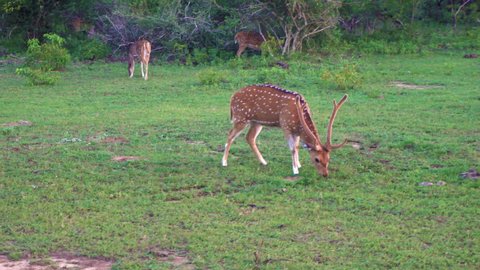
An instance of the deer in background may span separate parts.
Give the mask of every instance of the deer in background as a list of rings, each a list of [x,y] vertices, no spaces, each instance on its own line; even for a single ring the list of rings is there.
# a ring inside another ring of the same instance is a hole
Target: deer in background
[[[148,78],[148,67],[151,50],[151,43],[146,40],[139,40],[130,45],[129,49],[128,62],[128,67],[129,77],[132,78],[134,73],[135,63],[135,58],[140,58],[142,76],[146,81]]]
[[[261,45],[265,40],[263,36],[260,33],[251,31],[247,32],[241,31],[236,34],[234,38],[235,42],[239,44],[239,47],[236,54],[238,58],[239,57],[247,47],[256,50],[260,50]]]
[[[330,156],[330,152],[345,145],[347,140],[340,144],[332,144],[331,140],[333,124],[337,113],[341,106],[346,101],[348,96],[345,94],[338,104],[333,100],[333,110],[328,125],[326,143],[322,144],[320,140],[314,123],[312,120],[309,107],[303,96],[298,93],[282,89],[278,86],[266,84],[245,87],[234,94],[231,99],[230,110],[233,127],[229,132],[222,161],[222,166],[227,166],[227,161],[230,148],[235,139],[248,124],[250,125],[246,138],[252,150],[261,164],[266,165],[267,163],[262,156],[256,145],[256,139],[264,126],[280,127],[283,131],[292,155],[292,162],[293,174],[298,174],[301,166],[299,159],[298,150],[300,141],[302,141],[310,153],[310,158],[319,173],[324,176],[328,176],[328,167]]]

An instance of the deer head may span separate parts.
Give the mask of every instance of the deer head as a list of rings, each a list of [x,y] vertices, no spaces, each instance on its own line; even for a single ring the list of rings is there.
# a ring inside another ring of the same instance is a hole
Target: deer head
[[[296,104],[297,110],[304,133],[304,141],[309,151],[311,162],[313,163],[319,174],[323,175],[324,177],[328,176],[328,166],[330,158],[330,153],[333,149],[337,149],[343,146],[347,143],[347,140],[340,144],[332,144],[331,140],[333,129],[333,125],[336,115],[338,111],[342,105],[347,99],[349,95],[344,95],[338,104],[337,104],[335,100],[333,102],[333,110],[329,122],[327,130],[327,134],[326,143],[322,144],[317,134],[312,131],[306,122],[307,113],[310,116],[310,112],[301,103],[301,99],[298,95],[296,99]]]

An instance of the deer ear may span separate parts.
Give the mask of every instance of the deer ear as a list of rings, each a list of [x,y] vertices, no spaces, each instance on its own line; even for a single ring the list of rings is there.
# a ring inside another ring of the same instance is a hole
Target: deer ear
[[[321,145],[315,144],[316,145],[312,145],[305,143],[303,144],[303,148],[310,150],[309,151],[313,150],[318,151],[322,150],[322,149]]]

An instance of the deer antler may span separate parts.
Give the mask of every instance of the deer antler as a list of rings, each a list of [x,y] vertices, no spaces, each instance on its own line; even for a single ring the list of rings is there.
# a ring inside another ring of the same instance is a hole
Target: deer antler
[[[315,145],[313,146],[317,151],[321,149],[321,145],[318,139],[310,129],[307,124],[305,120],[305,115],[304,117],[303,109],[301,103],[301,98],[298,94],[298,96],[296,96],[296,105],[299,118],[303,128],[309,138],[310,137],[315,143]]]
[[[338,104],[337,104],[335,100],[333,102],[333,109],[332,114],[330,118],[327,131],[327,135],[325,147],[328,149],[336,149],[341,147],[345,145],[348,141],[346,138],[344,142],[340,144],[338,144],[332,145],[331,140],[333,128],[333,124],[336,116],[337,111],[339,110],[343,103],[347,100],[348,96],[348,95],[345,94]]]

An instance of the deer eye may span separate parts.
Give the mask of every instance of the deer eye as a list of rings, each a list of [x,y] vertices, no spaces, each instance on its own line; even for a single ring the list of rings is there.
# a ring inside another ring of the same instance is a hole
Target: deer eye
[[[320,163],[320,160],[317,158],[315,158],[315,162],[318,163]]]

